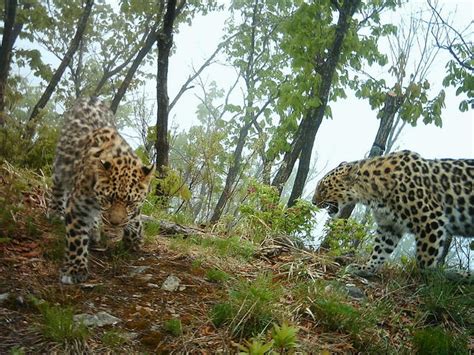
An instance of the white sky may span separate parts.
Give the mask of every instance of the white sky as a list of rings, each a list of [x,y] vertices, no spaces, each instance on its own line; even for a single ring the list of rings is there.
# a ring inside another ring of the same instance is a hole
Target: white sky
[[[330,170],[342,161],[350,161],[363,158],[370,148],[378,128],[379,122],[376,118],[376,112],[372,111],[367,101],[348,96],[348,98],[331,104],[334,119],[323,121],[315,141],[315,148],[318,158],[316,167],[323,172]],[[455,96],[453,88],[446,88],[446,106],[443,111],[443,128],[438,128],[433,125],[426,126],[420,121],[417,127],[406,126],[397,144],[400,148],[413,150],[428,158],[457,157],[474,158],[474,127],[473,112],[462,113],[458,109],[460,98]],[[197,67],[214,51],[222,36],[225,17],[224,13],[216,13],[194,19],[191,27],[183,25],[175,36],[176,53],[170,58],[169,87],[171,100],[191,71],[191,66]],[[171,113],[172,124],[180,129],[188,129],[191,125],[196,124],[195,111],[198,100],[194,97],[195,93],[191,90],[183,96]],[[473,18],[473,5],[471,1],[443,1],[442,5],[444,14],[456,11],[454,17],[456,26],[463,29]],[[207,82],[214,80],[224,87],[229,87],[234,79],[232,70],[215,64],[202,75]],[[445,72],[444,66],[449,57],[441,52],[438,59],[433,65],[428,77],[435,92],[439,91]],[[409,15],[409,10],[386,14],[387,21],[397,22],[401,15],[405,16]],[[424,6],[425,2],[411,1],[409,6],[415,8]],[[154,85],[150,84],[149,89],[154,90]],[[154,91],[150,91],[150,96],[154,96]]]

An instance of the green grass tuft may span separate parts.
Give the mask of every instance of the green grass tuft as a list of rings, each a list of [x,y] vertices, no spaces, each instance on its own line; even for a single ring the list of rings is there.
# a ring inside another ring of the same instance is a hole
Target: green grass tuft
[[[421,303],[421,308],[425,313],[426,323],[440,323],[446,319],[449,319],[464,327],[469,327],[474,326],[474,285],[462,285],[448,281],[441,270],[425,271],[425,283],[421,288],[419,292],[419,296]]]
[[[57,343],[63,343],[69,340],[85,340],[89,335],[87,327],[81,323],[75,322],[73,318],[74,313],[71,307],[66,307],[52,306],[45,302],[37,302],[37,306],[41,313],[42,317],[42,322],[40,326],[40,330],[45,337]]]
[[[221,270],[214,268],[213,269],[209,269],[206,273],[206,277],[209,281],[217,283],[222,283],[228,280],[230,277],[227,273]]]
[[[174,318],[175,319],[170,319],[165,321],[163,326],[165,331],[172,335],[176,337],[181,335],[183,333],[182,324],[180,319]]]
[[[105,332],[104,333],[101,338],[102,343],[108,347],[114,348],[118,348],[123,345],[127,343],[127,338],[123,335],[121,331],[113,329],[112,329]]]
[[[467,344],[467,339],[465,336],[447,332],[440,327],[433,327],[431,328],[425,328],[414,332],[413,337],[413,344],[416,350],[416,353],[422,355],[440,355],[463,354],[468,354],[469,352]]]
[[[238,335],[246,337],[258,334],[265,330],[276,318],[277,303],[283,292],[281,285],[275,283],[270,274],[261,274],[254,281],[240,280],[230,289],[227,301],[216,305],[211,311],[211,318],[216,326],[227,324],[230,330],[234,335]]]

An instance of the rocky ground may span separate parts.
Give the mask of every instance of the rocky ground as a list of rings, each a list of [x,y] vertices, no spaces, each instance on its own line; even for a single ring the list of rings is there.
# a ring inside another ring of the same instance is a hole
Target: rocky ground
[[[112,240],[93,251],[90,260],[90,277],[86,284],[69,286],[60,284],[58,274],[62,253],[62,225],[45,219],[45,192],[33,184],[21,184],[21,193],[12,189],[11,174],[0,176],[0,198],[5,206],[0,217],[0,354],[45,353],[198,353],[204,354],[245,352],[254,354],[265,353],[249,349],[250,339],[273,345],[275,353],[444,353],[453,353],[452,349],[468,354],[474,350],[474,287],[466,285],[424,284],[410,263],[401,268],[387,267],[380,277],[370,280],[343,274],[344,267],[350,260],[328,254],[319,254],[295,248],[285,239],[269,239],[261,245],[253,245],[238,236],[206,232],[195,236],[164,235],[149,227],[144,250],[137,254],[131,254],[121,248],[118,241]],[[272,326],[289,323],[297,331],[294,345],[278,348]],[[215,306],[228,300],[239,308],[231,318],[220,322],[215,319]],[[456,340],[457,344],[439,342],[445,336]],[[246,296],[238,298],[243,292],[243,285],[249,286]],[[257,284],[264,274],[268,284]],[[255,301],[249,306],[244,303],[253,297]]]

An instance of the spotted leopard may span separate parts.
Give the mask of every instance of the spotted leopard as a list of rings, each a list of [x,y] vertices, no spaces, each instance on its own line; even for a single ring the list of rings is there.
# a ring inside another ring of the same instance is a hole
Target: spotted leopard
[[[318,184],[313,197],[313,203],[322,208],[327,208],[330,216],[337,218],[344,207],[356,203],[362,203],[372,209],[377,226],[374,248],[366,265],[352,265],[349,270],[360,275],[374,274],[392,253],[403,235],[407,233],[414,234],[416,241],[416,261],[421,268],[437,266],[442,259],[447,242],[452,236],[474,237],[474,159],[425,159],[416,153],[405,150],[386,155],[342,164],[325,175]]]
[[[61,135],[57,147],[53,171],[53,180],[51,209],[64,218],[66,227],[65,261],[60,273],[61,283],[70,284],[86,281],[88,274],[88,248],[91,240],[97,240],[99,236],[99,226],[101,222],[107,227],[117,231],[122,235],[125,244],[135,250],[140,248],[142,237],[142,226],[140,216],[140,209],[148,191],[154,168],[145,166],[118,132],[114,124],[114,115],[104,103],[95,98],[80,99],[64,116],[64,122]]]

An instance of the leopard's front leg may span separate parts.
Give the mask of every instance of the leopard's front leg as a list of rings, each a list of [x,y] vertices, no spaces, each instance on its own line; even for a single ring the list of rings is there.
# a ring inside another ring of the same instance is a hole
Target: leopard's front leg
[[[85,197],[77,196],[73,194],[68,201],[65,214],[66,232],[65,260],[60,275],[60,279],[62,283],[67,284],[79,283],[85,281],[88,275],[88,256],[89,234],[94,226],[94,222],[99,211],[92,199]]]
[[[363,277],[369,277],[376,273],[393,252],[401,238],[401,234],[394,230],[393,226],[387,225],[379,225],[377,229],[374,247],[369,260],[365,265],[360,265],[352,264],[347,267],[346,271],[353,274]]]
[[[127,224],[124,229],[123,237],[123,241],[126,247],[134,251],[139,251],[143,244],[143,230],[141,218],[139,211]]]

